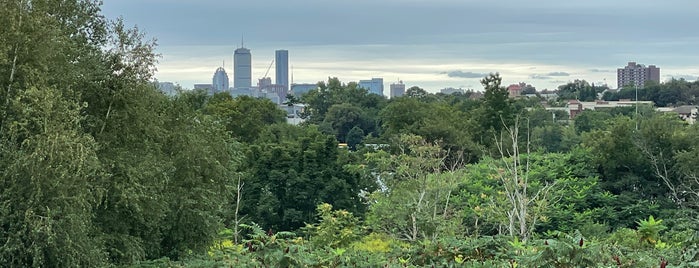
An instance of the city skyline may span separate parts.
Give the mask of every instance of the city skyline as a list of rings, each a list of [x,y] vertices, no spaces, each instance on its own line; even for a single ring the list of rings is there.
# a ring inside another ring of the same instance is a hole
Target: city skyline
[[[219,62],[230,59],[243,34],[252,54],[252,78],[262,77],[277,49],[287,49],[293,56],[289,63],[294,83],[314,83],[332,77],[348,82],[380,76],[387,82],[403,80],[407,87],[417,85],[431,92],[448,87],[482,90],[479,80],[490,72],[500,72],[504,85],[526,82],[540,89],[552,89],[573,79],[584,79],[593,83],[605,82],[616,88],[616,69],[631,61],[656,65],[662,69],[661,82],[671,77],[696,80],[699,75],[699,56],[695,52],[699,39],[682,29],[699,22],[691,13],[699,4],[693,1],[609,1],[561,2],[545,0],[484,2],[441,0],[434,1],[388,0],[375,3],[361,0],[350,3],[334,3],[329,6],[318,0],[295,2],[272,1],[237,3],[221,3],[214,9],[209,0],[193,3],[125,0],[105,2],[104,11],[108,18],[123,16],[128,26],[135,24],[149,36],[158,39],[157,52],[162,54],[156,75],[159,80],[176,82],[187,88],[206,81]],[[167,7],[168,16],[152,16],[152,10]],[[252,17],[269,10],[269,19],[257,20]],[[235,11],[240,16],[217,16]],[[363,14],[357,17],[341,15],[350,13]],[[226,18],[225,22],[215,23],[219,18]]]

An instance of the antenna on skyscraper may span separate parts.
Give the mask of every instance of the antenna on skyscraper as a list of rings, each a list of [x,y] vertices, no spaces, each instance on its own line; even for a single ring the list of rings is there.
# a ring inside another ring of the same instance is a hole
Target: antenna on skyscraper
[[[293,64],[291,67],[291,84],[295,83],[294,82],[293,73]]]
[[[241,48],[244,48],[244,34],[241,34]]]

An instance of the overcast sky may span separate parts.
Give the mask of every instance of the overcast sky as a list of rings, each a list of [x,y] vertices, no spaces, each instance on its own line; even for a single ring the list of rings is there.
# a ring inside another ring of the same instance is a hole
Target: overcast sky
[[[232,55],[244,36],[245,47],[250,48],[253,56],[253,78],[262,78],[274,56],[274,49],[288,49],[295,83],[316,82],[335,76],[344,82],[383,76],[386,85],[402,79],[408,87],[417,85],[431,92],[447,87],[482,90],[479,80],[488,72],[500,72],[505,84],[527,82],[540,89],[552,89],[569,81],[580,79],[616,87],[616,69],[631,61],[660,67],[663,81],[672,77],[696,80],[699,75],[699,17],[695,14],[699,7],[698,0],[503,0],[499,1],[447,0],[364,0],[344,1],[322,0],[191,0],[105,0],[103,11],[108,18],[123,17],[127,24],[136,26],[158,41],[158,53],[162,54],[156,76],[161,81],[176,82],[188,89],[195,83],[210,83],[215,69],[224,63],[232,82]],[[274,69],[268,74],[274,79]]]

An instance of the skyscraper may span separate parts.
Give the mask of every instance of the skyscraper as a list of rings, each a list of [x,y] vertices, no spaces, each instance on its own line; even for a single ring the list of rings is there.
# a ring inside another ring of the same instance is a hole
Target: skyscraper
[[[223,67],[219,67],[215,72],[213,77],[212,80],[212,86],[213,94],[221,92],[227,91],[229,87],[229,78],[224,68]]]
[[[383,95],[384,88],[383,83],[383,78],[373,78],[370,80],[360,80],[358,84],[358,86],[367,90],[371,93],[381,95]]]
[[[647,67],[641,64],[637,64],[636,62],[628,62],[628,65],[623,68],[617,68],[617,87],[621,88],[625,86],[633,86],[641,88],[645,85],[646,81],[654,81],[658,83],[660,82],[660,69],[654,65],[650,65]]]
[[[402,81],[397,82],[399,83],[394,83],[390,85],[390,90],[389,95],[391,99],[402,96],[405,94],[405,83],[404,85]]]
[[[235,50],[234,57],[234,88],[250,88],[252,84],[251,54],[249,49],[242,47]]]
[[[284,86],[288,91],[289,83],[289,69],[288,50],[275,50],[275,70],[276,74],[275,79],[275,84]]]

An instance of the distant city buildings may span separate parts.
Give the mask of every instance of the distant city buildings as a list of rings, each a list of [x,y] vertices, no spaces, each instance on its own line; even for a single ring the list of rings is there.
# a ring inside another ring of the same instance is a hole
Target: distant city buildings
[[[393,98],[403,96],[405,93],[405,83],[404,85],[402,81],[397,82],[399,83],[394,83],[390,85],[389,97],[392,99]]]
[[[232,88],[229,90],[229,94],[233,97],[244,96],[249,96],[255,98],[260,97],[261,95],[257,87],[250,87],[248,88]]]
[[[287,93],[288,91],[286,86],[277,84],[271,84],[271,78],[265,77],[261,79],[260,78],[258,84],[258,88],[260,92],[263,96],[268,98],[277,104],[283,103],[286,99]]]
[[[275,53],[275,81],[277,85],[282,85],[289,91],[289,61],[288,50],[276,50]]]
[[[383,78],[373,78],[370,80],[360,80],[358,84],[359,87],[366,89],[371,93],[381,95],[383,96],[384,87],[383,82]]]
[[[234,88],[250,88],[252,85],[252,73],[251,54],[249,49],[243,47],[237,48],[234,53]]]
[[[222,67],[218,67],[220,68],[217,68],[212,79],[212,86],[209,93],[210,94],[212,95],[216,93],[223,92],[227,91],[229,88],[229,78],[224,68]]]
[[[660,82],[660,69],[654,65],[650,65],[647,67],[641,64],[637,64],[636,62],[628,62],[628,65],[623,68],[617,68],[617,84],[618,88],[622,88],[625,86],[632,86],[640,88],[644,86],[647,81],[654,81],[658,83]]]
[[[171,97],[177,95],[179,86],[171,82],[156,82],[156,86],[158,90],[162,92],[164,94]]]
[[[257,84],[258,88],[262,88],[267,86],[272,85],[271,78],[267,77],[262,77],[264,78],[259,79]]]
[[[291,87],[290,94],[294,96],[299,97],[308,92],[312,90],[314,90],[318,88],[317,84],[313,83],[301,83],[297,84],[291,84]]]
[[[197,90],[208,90],[206,91],[212,90],[213,86],[212,84],[194,84],[194,89]]]
[[[450,95],[456,93],[464,93],[464,90],[460,88],[454,88],[448,87],[450,88],[445,88],[440,90],[440,93],[447,95]]]
[[[228,74],[223,67],[217,68],[213,76],[211,84],[194,84],[194,90],[204,90],[210,95],[222,92],[228,92],[232,97],[247,96],[255,98],[265,98],[270,99],[273,103],[278,104],[284,103],[289,92],[288,77],[288,50],[276,50],[275,55],[277,77],[277,83],[272,83],[271,77],[263,77],[257,81],[257,85],[251,85],[252,70],[251,65],[251,54],[249,49],[242,46],[234,51],[234,64],[233,85],[231,88]],[[164,84],[165,90],[169,90],[172,86]],[[303,88],[297,88],[298,92],[304,90]],[[311,84],[314,89],[316,84]]]

